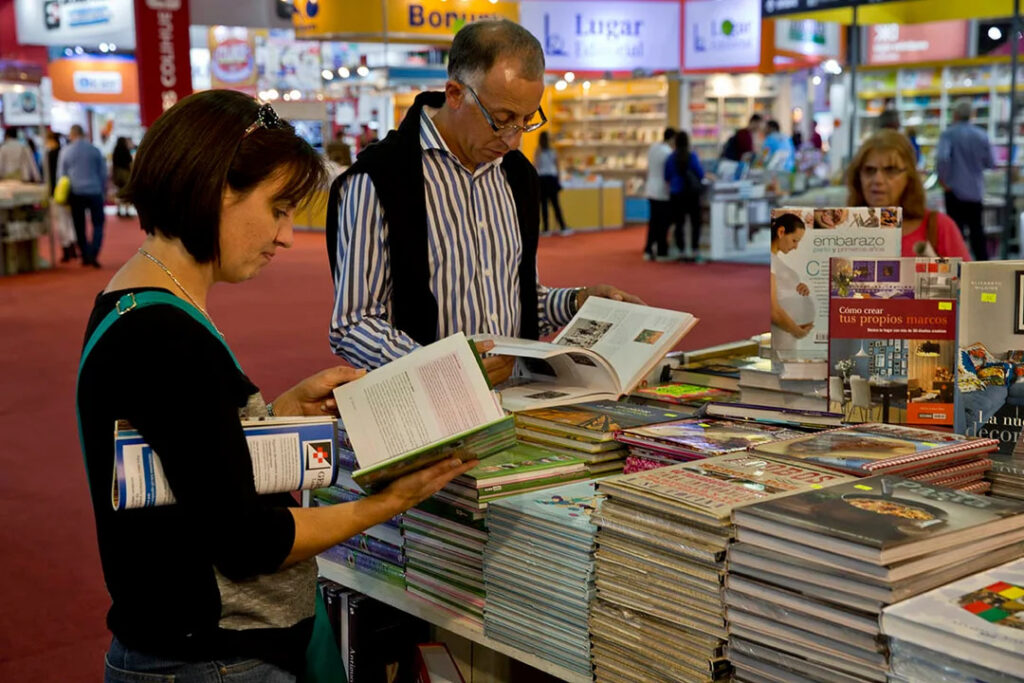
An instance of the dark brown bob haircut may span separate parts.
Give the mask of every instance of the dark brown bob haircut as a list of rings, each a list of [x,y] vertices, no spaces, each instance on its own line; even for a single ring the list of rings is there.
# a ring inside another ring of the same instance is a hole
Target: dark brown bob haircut
[[[121,198],[135,205],[142,228],[148,235],[158,232],[167,237],[179,239],[196,261],[203,263],[219,259],[219,231],[221,207],[226,189],[244,196],[261,183],[280,174],[288,179],[274,200],[283,200],[294,206],[301,206],[327,181],[322,158],[287,122],[279,121],[270,126],[258,126],[246,135],[247,129],[255,122],[261,105],[250,96],[230,90],[208,90],[185,97],[160,116],[143,137],[133,163],[129,182],[121,193]]]

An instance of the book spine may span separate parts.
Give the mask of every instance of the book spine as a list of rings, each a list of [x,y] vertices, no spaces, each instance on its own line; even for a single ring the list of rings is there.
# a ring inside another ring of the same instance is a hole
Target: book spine
[[[329,560],[348,567],[356,571],[374,576],[401,587],[405,587],[405,574],[404,569],[391,563],[342,545],[337,545],[323,552],[322,556]]]
[[[328,489],[318,489],[313,492],[312,505],[325,506],[350,502],[364,498],[365,496],[360,494],[336,487],[331,487]],[[382,523],[397,528],[401,527],[402,514],[399,514]]]
[[[541,477],[515,482],[485,486],[481,486],[476,489],[478,496],[482,497],[488,494],[512,492],[529,488],[553,486],[563,483],[574,481],[588,476],[586,468],[576,471],[564,473],[550,477]]]
[[[957,454],[961,452],[986,449],[980,452],[986,453],[998,447],[999,442],[995,439],[973,439],[967,441],[955,443],[939,448],[881,461],[864,464],[863,469],[869,472],[887,469],[934,458]]]
[[[363,533],[345,540],[341,544],[353,550],[366,553],[374,557],[399,566],[405,566],[405,557],[402,549]]]

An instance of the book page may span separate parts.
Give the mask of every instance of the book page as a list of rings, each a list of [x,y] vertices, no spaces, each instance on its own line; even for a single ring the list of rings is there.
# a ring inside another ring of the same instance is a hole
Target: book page
[[[373,371],[360,379],[335,389],[334,394],[344,424],[361,468],[368,468],[382,461],[446,439],[502,417],[476,356],[464,334],[458,333],[414,352]]]
[[[591,296],[554,342],[559,345],[583,347],[600,354],[615,370],[620,380],[618,394],[630,392],[656,364],[665,356],[697,321],[690,313],[655,308]]]
[[[612,365],[596,352],[587,349],[546,342],[499,336],[474,336],[475,341],[491,340],[495,345],[490,354],[512,356],[518,359],[513,377],[521,380],[547,383],[552,382],[588,391],[611,394],[617,398],[620,392],[620,379]],[[498,387],[506,409],[514,410],[520,409],[509,407],[506,387]],[[542,407],[538,404],[530,404],[531,408]]]
[[[566,385],[559,382],[523,380],[518,382],[513,382],[501,390],[502,404],[506,410],[513,412],[543,408],[553,406],[601,400],[614,400],[618,398],[618,394],[614,389],[602,390],[592,387],[573,385]]]

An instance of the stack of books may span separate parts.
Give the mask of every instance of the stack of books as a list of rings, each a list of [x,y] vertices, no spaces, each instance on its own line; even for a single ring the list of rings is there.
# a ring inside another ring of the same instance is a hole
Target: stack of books
[[[752,446],[750,451],[762,455],[804,461],[859,476],[886,473],[973,493],[983,493],[990,487],[984,476],[993,463],[988,456],[999,446],[996,439],[974,438],[952,433],[888,424],[864,424],[845,427]]]
[[[1024,441],[1018,441],[1019,447],[1010,455],[996,455],[992,457],[993,463],[987,477],[991,484],[991,494],[1003,497],[1024,500]]]
[[[365,531],[325,551],[321,556],[333,562],[404,587],[406,562],[404,538],[401,531],[402,517],[401,513],[384,523],[371,527]],[[336,451],[338,466],[333,486],[313,491],[310,500],[313,506],[324,506],[354,501],[366,496],[366,492],[352,479],[352,472],[359,467],[343,426],[339,421],[337,430]]]
[[[829,407],[827,379],[816,363],[790,361],[778,362],[762,358],[757,362],[748,365],[739,369],[739,384],[741,403],[798,410],[819,411],[827,411]]]
[[[629,398],[632,402],[665,407],[675,407],[698,408],[707,403],[730,402],[737,402],[741,399],[739,392],[678,382],[669,382],[658,385],[640,388],[631,393]]]
[[[958,581],[886,608],[882,617],[882,630],[889,637],[891,681],[987,681],[993,683],[1008,683],[1021,680],[1024,665],[1024,560],[1017,560]]]
[[[605,611],[595,610],[592,629],[596,665],[604,666],[611,672],[638,670],[656,676],[660,667],[673,680],[701,680],[726,674],[728,667],[721,654],[725,636],[725,608],[721,594],[725,552],[734,535],[730,517],[734,508],[854,479],[824,468],[754,457],[744,453],[730,454],[607,480],[599,483],[599,491],[609,497],[597,518],[600,529],[597,571],[598,597],[618,608],[646,613],[652,629],[659,618],[669,623],[661,635],[630,633],[629,622]],[[682,628],[697,631],[702,636],[685,651],[674,652],[675,643],[691,640],[671,637]],[[652,658],[647,642],[660,643],[665,651]]]
[[[482,624],[484,600],[483,567],[483,551],[487,533],[482,511],[470,512],[432,498],[405,512],[403,523],[403,529],[406,541],[406,590],[411,594],[444,609],[466,618],[478,625]]]
[[[672,421],[692,414],[695,410],[684,406],[648,405],[611,401],[592,402],[526,411],[515,414],[516,434],[520,442],[541,446],[549,450],[583,459],[591,477],[622,473],[628,450],[615,440],[616,433],[623,429]]]
[[[615,438],[630,448],[625,470],[627,474],[744,450],[752,446],[780,439],[789,439],[801,433],[778,424],[705,417],[697,417],[644,427],[624,430]]]
[[[734,356],[714,357],[690,362],[671,369],[671,381],[691,384],[699,386],[723,389],[736,392],[740,391],[740,371],[744,368],[759,366],[763,361],[759,356],[747,355],[749,356]]]
[[[730,658],[740,678],[786,680],[886,681],[888,660],[878,621],[884,607],[920,594],[944,584],[1020,557],[1024,552],[1024,504],[984,497],[888,475],[877,475],[739,508],[733,513],[738,542],[730,546],[726,598],[730,637]]]
[[[599,508],[601,496],[596,493],[593,482],[580,482],[538,492],[519,495],[496,502],[489,507],[487,518],[489,536],[484,553],[484,582],[486,590],[484,629],[486,635],[527,651],[570,670],[586,675],[591,672],[588,626],[588,608],[593,591],[595,528],[590,515]]]

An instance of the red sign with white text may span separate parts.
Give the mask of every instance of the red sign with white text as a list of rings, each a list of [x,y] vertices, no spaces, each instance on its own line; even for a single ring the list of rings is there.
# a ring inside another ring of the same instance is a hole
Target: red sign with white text
[[[907,63],[946,60],[966,57],[968,50],[968,21],[954,20],[914,24],[878,24],[868,27],[867,64]]]
[[[135,0],[136,57],[139,71],[139,91],[141,124],[148,127],[167,109],[192,92],[189,52],[189,13],[188,0]]]

